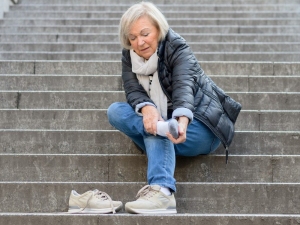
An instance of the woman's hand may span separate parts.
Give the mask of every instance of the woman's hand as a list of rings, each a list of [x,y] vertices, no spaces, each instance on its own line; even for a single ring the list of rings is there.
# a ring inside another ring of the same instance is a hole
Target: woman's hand
[[[186,135],[187,127],[189,123],[189,119],[187,117],[183,116],[181,117],[179,117],[178,122],[178,128],[179,136],[176,140],[170,133],[167,133],[167,135],[168,139],[172,141],[175,145],[176,144],[182,143],[186,141]]]
[[[159,121],[163,121],[163,120],[160,115],[156,107],[149,105],[145,106],[141,109],[141,112],[143,116],[143,121],[144,127],[147,132],[151,134],[156,135],[157,129],[157,122]]]

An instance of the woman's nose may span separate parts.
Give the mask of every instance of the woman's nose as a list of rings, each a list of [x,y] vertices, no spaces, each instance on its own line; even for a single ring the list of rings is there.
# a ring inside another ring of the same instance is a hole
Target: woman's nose
[[[142,37],[139,37],[138,40],[138,45],[140,46],[144,44],[144,41]]]

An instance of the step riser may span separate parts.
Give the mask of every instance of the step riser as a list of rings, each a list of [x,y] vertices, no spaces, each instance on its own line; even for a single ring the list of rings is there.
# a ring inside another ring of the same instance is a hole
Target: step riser
[[[88,62],[86,61],[75,62],[69,61],[66,62],[62,61],[36,61],[38,62],[30,61],[25,62],[17,61],[0,61],[0,74],[54,74],[91,75],[121,75],[121,62],[101,61]],[[299,75],[300,67],[300,63],[298,62],[293,63],[271,62],[206,62],[200,61],[201,66],[208,75],[251,75],[255,76],[268,75],[274,76],[287,75]]]
[[[33,34],[28,33],[20,34],[17,33],[13,34],[0,34],[0,42],[27,42],[31,43],[44,42],[97,42],[119,42],[118,34],[107,35],[101,34],[92,34],[88,35],[80,34],[43,34],[39,33]],[[197,35],[185,34],[181,35],[189,42],[269,42],[267,43],[276,42],[299,42],[300,36],[291,34],[290,36],[284,35],[276,35],[278,34],[270,35],[266,34],[262,35],[252,35],[234,34],[230,35],[222,34],[213,34],[209,35],[201,34]]]
[[[2,76],[0,74],[0,90],[5,91],[122,91],[123,89],[122,80],[120,75],[112,76],[89,76],[85,75],[81,76],[38,76],[40,75],[32,76],[26,76],[22,75],[18,76],[16,75],[10,76],[6,75]],[[290,79],[291,84],[295,79]]]
[[[80,224],[98,225],[101,220],[101,225],[120,224],[125,225],[131,225],[135,223],[147,225],[151,225],[155,222],[156,225],[174,224],[174,225],[189,224],[191,223],[204,225],[219,224],[242,225],[250,225],[257,224],[261,225],[280,224],[295,224],[300,220],[299,216],[292,216],[294,217],[276,215],[272,216],[256,215],[255,216],[249,215],[223,215],[225,216],[217,215],[182,215],[160,216],[159,221],[155,216],[137,215],[132,216],[127,214],[117,214],[113,216],[109,215],[82,215],[78,216],[61,214],[49,215],[29,214],[23,215],[13,214],[8,215],[0,215],[0,223],[8,225],[25,225],[23,224],[38,225],[42,224],[44,225],[63,224],[82,225]]]
[[[295,18],[299,18],[299,13],[297,12],[285,11],[287,12],[246,12],[217,12],[213,11],[209,12],[205,11],[200,13],[198,11],[194,12],[192,11],[184,12],[179,9],[175,12],[164,12],[164,16],[168,19],[169,18],[284,18],[288,17]],[[111,12],[107,11],[97,12],[77,12],[79,13],[73,12],[24,12],[20,11],[18,12],[6,12],[4,16],[6,18],[12,18],[16,17],[23,18],[84,18],[121,18],[124,12],[115,12],[117,11]]]
[[[70,52],[86,52],[90,53],[105,52],[121,52],[122,48],[119,43],[99,43],[95,44],[83,43],[72,43],[50,44],[38,43],[26,44],[7,43],[5,44],[0,44],[0,51],[5,52],[11,51],[24,52],[63,52],[61,53]],[[251,52],[257,53],[260,52],[274,52],[275,54],[278,52],[293,52],[297,53],[300,51],[300,47],[299,43],[284,43],[286,44],[276,43],[271,44],[265,43],[237,43],[233,44],[229,43],[203,43],[200,42],[188,44],[194,52]]]
[[[239,4],[292,4],[298,4],[300,0],[212,0],[214,1],[208,0],[201,0],[202,5],[203,4],[214,4],[212,5],[219,4],[234,4],[232,5]],[[39,4],[45,4],[43,5],[52,4],[56,4],[54,5],[60,4],[64,5],[67,4],[82,4],[82,0],[50,0],[52,1],[46,0],[22,0],[22,4],[24,5]],[[165,0],[163,3],[166,4],[199,4],[199,0]],[[128,1],[120,0],[102,0],[101,4],[134,4],[137,2],[134,0],[126,0]],[[85,0],[83,4],[99,4],[99,0]],[[162,4],[161,0],[153,0],[152,2],[155,4]]]
[[[288,4],[274,5],[270,4],[266,5],[262,4],[240,5],[228,5],[214,4],[206,5],[201,3],[199,4],[186,5],[182,4],[174,5],[169,5],[155,4],[163,13],[167,12],[171,12],[176,10],[187,11],[195,11],[199,12],[204,11],[240,11],[253,11],[257,12],[262,11],[289,11],[291,12],[299,10],[300,8],[298,4]],[[15,13],[17,11],[63,11],[67,12],[72,11],[86,11],[90,12],[107,11],[120,11],[125,12],[132,4],[112,4],[114,5],[106,4],[104,5],[99,3],[94,5],[86,4],[81,4],[79,5],[74,4],[64,5],[26,5],[22,4],[10,7],[10,11]]]
[[[178,183],[177,188],[178,190],[175,197],[177,202],[177,209],[178,213],[234,213],[238,214],[249,213],[267,214],[272,213],[287,214],[299,213],[299,206],[298,202],[300,190],[299,184],[215,184],[196,184],[190,183],[184,184]],[[41,183],[13,184],[0,183],[0,187],[4,196],[10,196],[3,199],[1,203],[1,208],[5,208],[7,212],[66,212],[68,208],[68,201],[71,190],[75,189],[80,193],[96,188],[108,193],[113,199],[120,200],[124,203],[135,200],[137,192],[145,183],[80,183],[49,183],[45,184]],[[12,196],[11,190],[15,190]],[[19,203],[22,198],[22,204]],[[23,196],[27,196],[26,200]]]
[[[49,52],[42,53],[30,52],[26,53],[20,52],[13,53],[7,52],[0,52],[0,60],[64,60],[68,60],[83,61],[81,60],[96,61],[111,60],[116,61],[121,59],[121,52],[113,53],[104,52],[100,53],[86,53],[78,52],[74,53],[70,52],[69,53]],[[263,61],[267,62],[271,61],[280,62],[300,62],[300,52],[273,52],[249,53],[245,52],[237,53],[209,52],[197,53],[196,51],[195,54],[196,58],[201,61]]]
[[[0,129],[42,129],[75,130],[109,130],[114,129],[107,120],[106,110],[26,110],[0,110],[0,116],[1,120],[0,125]],[[236,123],[236,131],[296,131],[300,130],[300,112],[286,111],[281,112],[273,111],[268,112],[252,111],[242,111],[239,116]]]
[[[8,131],[2,130],[0,133],[1,153],[38,154],[139,154],[141,153],[125,135],[117,131],[21,131]],[[276,133],[270,132],[241,132],[237,131],[229,150],[231,155],[299,155],[300,137],[300,132],[292,132],[288,133],[280,132]],[[213,154],[224,155],[224,149],[222,145]]]
[[[0,89],[3,91],[14,91],[18,92],[27,91],[123,91],[123,87],[121,75],[111,76],[98,75],[92,76],[85,75],[71,76],[65,76],[61,75],[57,76],[49,75],[39,75],[31,76],[21,75],[20,76],[14,75],[0,75]],[[210,75],[211,79],[226,92],[299,92],[300,81],[299,76],[271,77],[256,76],[235,76],[223,75],[225,76]]]
[[[267,34],[271,33],[286,34],[300,33],[300,26],[262,26],[258,27],[252,26],[213,26],[172,26],[173,30],[178,33],[213,33],[217,34],[221,33],[226,34]],[[96,26],[67,26],[52,26],[46,27],[38,26],[4,26],[0,28],[0,33],[4,34],[17,33],[47,33],[51,34],[55,33],[65,33],[84,34],[107,33],[118,33],[118,26],[102,26],[104,27]]]
[[[93,75],[116,75],[121,74],[121,62],[101,61],[88,62],[86,61],[75,62],[69,61],[66,62],[62,61],[25,61],[0,61],[0,74],[52,74]],[[298,62],[293,63],[269,62],[208,62],[200,61],[201,66],[205,70],[206,74],[212,75],[216,75],[220,74],[225,75],[259,75],[257,76],[266,75],[276,76],[287,75],[299,75],[300,67],[300,63]]]
[[[68,93],[50,92],[0,92],[0,109],[77,109],[107,109],[112,102],[125,102],[126,100],[124,92],[79,92],[81,93],[75,92]],[[286,94],[278,93],[230,93],[230,96],[242,104],[244,110],[300,110],[300,93],[291,94],[293,93]],[[275,103],[272,101],[276,99]]]
[[[121,74],[121,62],[103,62],[99,61],[87,62],[57,61],[53,62],[49,61],[36,61],[38,62],[30,61],[25,62],[11,61],[0,61],[0,74],[56,74],[89,75],[116,75]],[[207,74],[217,74],[230,75],[234,74],[239,75],[299,75],[300,63],[294,63],[290,64],[265,62],[255,63],[256,62],[250,63],[242,62],[238,63],[234,62],[200,62],[201,66],[205,70]]]
[[[227,25],[253,26],[257,26],[259,25],[264,26],[268,25],[273,26],[278,25],[276,26],[291,25],[298,25],[300,22],[300,20],[290,19],[292,20],[281,20],[269,19],[261,20],[257,19],[253,20],[249,19],[250,20],[238,19],[232,20],[227,18],[215,19],[216,20],[203,18],[199,19],[192,19],[194,20],[188,19],[184,20],[184,19],[177,20],[173,19],[168,19],[169,26],[188,25],[215,25],[213,26],[220,25]],[[105,25],[109,26],[113,25],[115,26],[119,24],[120,20],[118,19],[109,19],[105,18],[101,19],[90,19],[74,20],[70,19],[66,20],[67,19],[61,20],[52,18],[47,20],[30,20],[25,17],[22,21],[18,18],[11,17],[11,19],[7,19],[0,21],[0,25],[5,26],[13,25],[24,26],[60,26],[65,25],[69,26],[76,25]]]
[[[1,163],[0,168],[3,172],[0,176],[1,181],[32,181],[36,182],[41,181],[64,182],[144,182],[146,177],[147,165],[147,160],[145,155],[109,155],[45,155],[34,156],[30,155],[1,155],[0,160]],[[297,155],[293,157],[275,156],[231,156],[228,164],[225,166],[225,156],[210,155],[190,158],[179,157],[176,162],[175,179],[179,182],[280,182],[295,183],[300,181],[298,174],[300,167],[300,159]],[[131,171],[140,171],[135,173]]]

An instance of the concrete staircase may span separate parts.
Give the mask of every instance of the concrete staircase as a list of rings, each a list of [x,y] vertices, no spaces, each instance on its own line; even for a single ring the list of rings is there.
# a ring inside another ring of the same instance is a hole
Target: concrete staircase
[[[220,148],[214,154],[192,158],[178,157],[176,173],[178,188],[176,195],[178,215],[131,215],[123,212],[115,215],[67,215],[69,193],[73,189],[82,192],[96,188],[108,192],[112,198],[126,202],[134,199],[137,192],[145,183],[146,159],[125,136],[111,127],[106,119],[106,109],[112,102],[125,100],[121,79],[120,46],[117,39],[117,28],[120,16],[134,1],[109,0],[24,0],[18,5],[12,6],[0,22],[0,181],[0,225],[101,224],[193,224],[268,225],[272,224],[293,225],[300,223],[300,62],[300,34],[300,0],[197,0],[155,1],[165,14],[172,28],[183,36],[190,44],[206,73],[232,97],[242,103],[243,108],[236,125],[236,136],[230,148],[229,165],[225,165],[224,149]]]

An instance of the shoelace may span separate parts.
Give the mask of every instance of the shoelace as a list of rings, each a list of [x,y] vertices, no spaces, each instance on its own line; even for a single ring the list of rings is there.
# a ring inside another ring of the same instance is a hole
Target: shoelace
[[[148,185],[144,186],[142,189],[141,188],[138,192],[136,196],[137,198],[140,197],[146,197],[148,198],[153,196],[157,190],[153,189],[150,185]]]
[[[93,190],[89,198],[85,207],[78,212],[81,212],[82,211],[88,206],[89,202],[94,195],[95,197],[104,200],[102,201],[106,200],[109,200],[111,208],[113,212],[114,215],[116,212],[114,208],[112,199],[111,198],[107,193],[97,190],[99,189],[94,189],[96,190]]]

